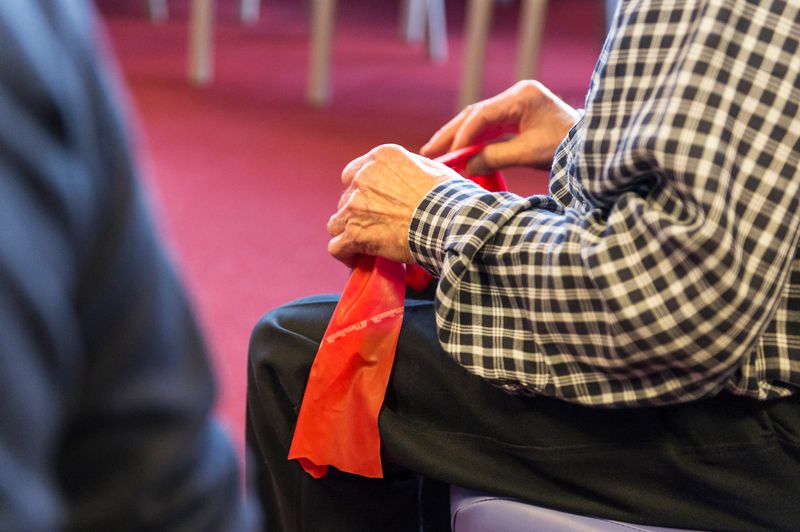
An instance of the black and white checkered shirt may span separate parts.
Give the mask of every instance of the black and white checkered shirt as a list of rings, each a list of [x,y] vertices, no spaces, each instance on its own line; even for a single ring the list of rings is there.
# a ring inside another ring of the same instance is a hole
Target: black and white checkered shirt
[[[681,402],[712,395],[723,389],[763,400],[793,394],[800,386],[800,10],[798,0],[623,0],[591,81],[585,112],[556,153],[549,196],[520,197],[509,193],[490,194],[461,179],[442,184],[428,194],[413,216],[409,239],[416,260],[440,279],[436,303],[439,334],[444,348],[467,369],[513,393],[543,394],[595,406],[639,406]]]

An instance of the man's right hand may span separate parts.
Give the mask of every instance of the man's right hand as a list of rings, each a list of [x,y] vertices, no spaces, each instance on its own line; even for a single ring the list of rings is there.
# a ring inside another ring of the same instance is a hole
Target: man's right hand
[[[512,166],[526,166],[543,169],[551,167],[555,150],[578,118],[578,113],[537,81],[521,81],[495,97],[468,106],[436,133],[420,151],[422,155],[432,158],[473,144],[491,141],[509,134],[513,135],[508,139],[487,144],[482,151],[470,160],[466,170],[473,175],[484,175],[490,171]]]

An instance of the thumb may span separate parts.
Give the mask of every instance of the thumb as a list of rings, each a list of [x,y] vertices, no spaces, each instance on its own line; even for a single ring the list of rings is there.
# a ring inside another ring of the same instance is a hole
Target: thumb
[[[518,136],[506,141],[488,144],[477,154],[469,160],[466,169],[469,174],[474,175],[485,175],[497,170],[513,166],[525,166],[533,163],[533,156],[529,146],[525,143],[523,139]]]

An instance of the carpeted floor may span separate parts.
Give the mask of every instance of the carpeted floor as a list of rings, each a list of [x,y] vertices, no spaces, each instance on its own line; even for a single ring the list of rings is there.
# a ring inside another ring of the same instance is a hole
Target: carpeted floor
[[[307,3],[296,0],[270,0],[263,2],[261,20],[253,28],[238,25],[234,1],[219,0],[216,48],[217,76],[214,85],[198,90],[184,81],[188,0],[170,0],[170,21],[153,26],[145,15],[146,0],[98,0],[128,85],[144,170],[160,222],[195,303],[212,352],[220,387],[219,413],[241,450],[243,439],[247,345],[251,328],[267,309],[311,293],[339,291],[348,270],[327,256],[325,222],[335,207],[340,190],[339,173],[348,161],[380,143],[395,142],[415,150],[454,113],[456,91],[461,69],[463,2],[448,2],[451,59],[441,66],[428,63],[422,46],[406,44],[397,36],[399,1],[346,0],[339,3],[334,50],[334,102],[328,109],[312,109],[303,104],[307,65]],[[571,104],[580,107],[601,42],[600,2],[593,0],[558,0],[550,3],[538,78]],[[497,5],[487,61],[485,95],[495,94],[514,82],[517,3]],[[546,192],[546,174],[515,170],[507,175],[511,189],[523,194]]]

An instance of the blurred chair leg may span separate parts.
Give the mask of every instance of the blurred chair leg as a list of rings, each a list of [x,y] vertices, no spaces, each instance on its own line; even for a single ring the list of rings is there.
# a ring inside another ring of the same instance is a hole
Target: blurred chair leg
[[[428,54],[431,60],[435,62],[445,62],[448,56],[448,48],[445,4],[445,0],[425,0],[426,2],[428,37]]]
[[[189,59],[188,72],[190,81],[197,85],[206,85],[213,79],[213,28],[214,0],[192,0],[190,11],[189,44]]]
[[[427,51],[430,59],[435,62],[442,62],[447,59],[448,51],[445,4],[445,0],[403,0],[401,4],[400,33],[407,42],[414,43],[422,43],[426,36],[427,29]]]
[[[316,106],[323,106],[330,101],[331,91],[330,86],[331,54],[333,31],[335,19],[336,0],[311,0],[311,49],[309,71],[309,82],[307,90],[307,99],[310,104]]]
[[[537,74],[537,70],[547,5],[547,0],[523,0],[521,8],[518,50],[517,79],[531,79]]]
[[[240,0],[240,19],[243,24],[250,25],[254,24],[258,21],[260,13],[260,0]]]
[[[168,13],[168,8],[166,0],[148,0],[148,9],[150,20],[153,22],[163,22],[167,19]]]
[[[401,3],[400,32],[403,38],[410,43],[420,43],[425,39],[426,15],[426,8],[427,0],[403,0]]]
[[[465,39],[466,45],[458,104],[460,109],[480,99],[481,91],[483,70],[488,34],[491,23],[493,0],[469,0],[467,6]]]

